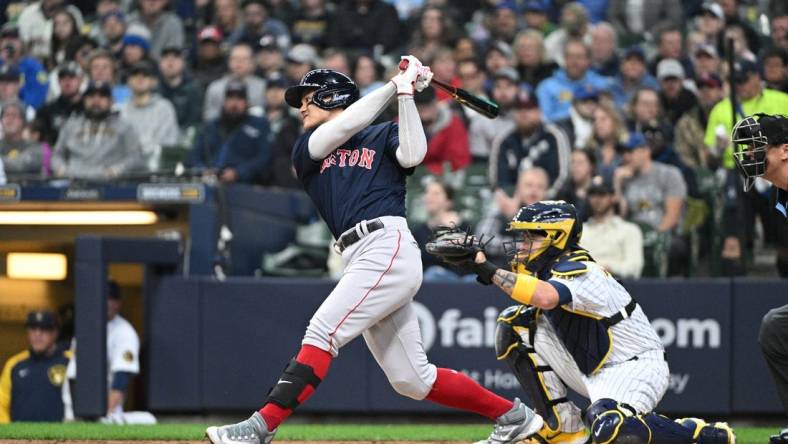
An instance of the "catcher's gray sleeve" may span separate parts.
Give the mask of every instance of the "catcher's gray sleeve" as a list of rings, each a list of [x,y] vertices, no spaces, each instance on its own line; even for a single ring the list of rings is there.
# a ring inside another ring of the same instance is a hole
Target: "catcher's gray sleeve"
[[[399,125],[398,130],[399,146],[396,151],[396,157],[400,165],[405,168],[411,168],[420,164],[423,160],[427,151],[427,142],[423,127],[412,95],[400,95],[398,99]]]

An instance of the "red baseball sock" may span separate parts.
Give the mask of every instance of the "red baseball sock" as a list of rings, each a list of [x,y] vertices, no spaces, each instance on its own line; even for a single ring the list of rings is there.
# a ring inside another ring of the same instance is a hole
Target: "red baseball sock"
[[[313,370],[315,374],[320,380],[324,379],[328,371],[332,358],[331,353],[310,345],[303,345],[295,359],[298,363],[310,366]],[[259,410],[266,423],[270,432],[275,429],[293,413],[293,409],[287,409],[270,402],[265,404],[263,408]],[[306,385],[297,398],[299,404],[304,402],[314,393],[315,389],[312,385]]]
[[[512,402],[493,393],[479,385],[475,380],[460,372],[444,368],[438,368],[436,381],[426,399],[442,405],[473,412],[494,420],[514,407]]]

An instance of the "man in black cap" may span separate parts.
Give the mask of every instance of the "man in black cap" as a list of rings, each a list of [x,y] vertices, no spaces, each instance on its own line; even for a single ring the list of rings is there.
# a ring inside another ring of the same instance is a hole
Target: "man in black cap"
[[[262,180],[263,185],[285,188],[303,188],[297,179],[292,164],[292,148],[301,132],[301,122],[290,112],[290,108],[285,101],[285,92],[288,86],[287,82],[283,76],[278,73],[266,78],[265,108],[266,117],[270,123],[271,135],[271,159],[264,170]]]
[[[219,117],[208,121],[196,140],[187,160],[187,166],[203,169],[204,174],[216,175],[219,180],[226,183],[240,182],[249,183],[255,182],[270,158],[269,135],[269,122],[264,118],[250,115],[248,111],[249,105],[246,86],[242,81],[231,80],[226,84],[224,99]]]
[[[43,139],[51,146],[55,145],[61,127],[72,114],[82,112],[82,95],[80,91],[84,76],[81,68],[77,62],[71,61],[65,63],[58,68],[58,82],[60,89],[60,94],[55,100],[48,103],[38,110],[35,120],[39,122]]]
[[[202,94],[201,90],[192,77],[186,70],[185,56],[182,48],[170,46],[163,49],[159,63],[159,91],[161,95],[172,103],[176,113],[178,125],[182,131],[197,127],[201,124]]]
[[[511,132],[514,127],[513,115],[512,111],[518,95],[520,78],[516,70],[512,67],[504,67],[493,73],[491,98],[501,107],[501,115],[495,119],[489,119],[475,112],[471,114],[469,126],[469,141],[471,154],[474,160],[480,163],[487,163],[488,159],[498,137]]]
[[[599,176],[592,179],[592,184],[588,191],[588,202],[591,212],[589,220],[584,223],[581,243],[591,254],[598,263],[615,276],[621,278],[639,278],[644,265],[643,242],[643,236],[639,227],[635,224],[622,219],[615,211],[615,197],[612,187]]]
[[[38,310],[28,313],[26,325],[29,349],[12,356],[6,363],[0,376],[0,424],[16,421],[62,422],[64,410],[61,398],[61,387],[65,379],[66,367],[69,358],[68,353],[56,343],[58,335],[58,321],[54,312],[47,310]]]

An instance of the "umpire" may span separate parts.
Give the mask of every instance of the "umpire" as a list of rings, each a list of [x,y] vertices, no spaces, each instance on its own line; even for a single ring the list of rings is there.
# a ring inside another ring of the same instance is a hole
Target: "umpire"
[[[775,184],[774,197],[775,210],[788,219],[788,116],[757,114],[741,120],[733,129],[734,157],[737,167],[745,179],[745,189],[750,188],[755,177],[762,177]],[[765,316],[760,328],[759,341],[763,353],[776,384],[778,394],[788,415],[788,304],[769,311]],[[788,251],[786,239],[788,235],[788,220],[778,227],[778,267],[782,276],[786,276],[788,267]],[[770,444],[788,443],[788,429],[784,429],[779,435],[771,436]]]
[[[0,423],[7,423],[13,421],[23,421],[62,422],[64,410],[61,398],[61,387],[64,382],[69,353],[57,344],[58,330],[58,321],[55,313],[47,310],[41,310],[28,313],[26,325],[29,349],[12,356],[6,363],[0,376]]]

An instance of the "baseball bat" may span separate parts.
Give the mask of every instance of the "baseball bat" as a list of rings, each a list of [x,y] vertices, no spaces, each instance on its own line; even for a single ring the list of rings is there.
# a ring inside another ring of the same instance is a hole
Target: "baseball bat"
[[[499,114],[499,106],[495,103],[474,95],[463,89],[452,86],[436,79],[432,79],[430,83],[449,93],[455,101],[462,105],[474,110],[491,119],[496,118]],[[403,71],[408,68],[408,60],[402,60],[399,65],[399,69]]]

